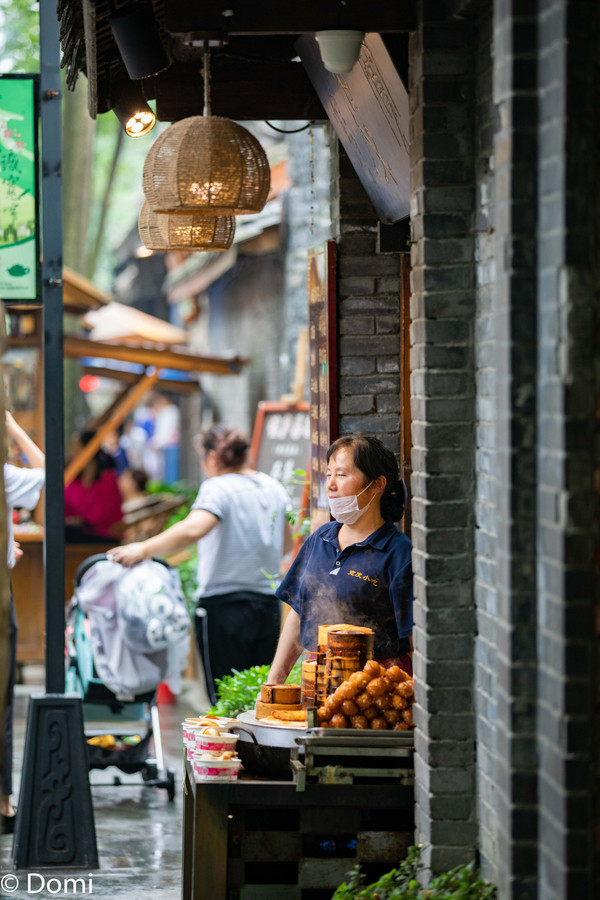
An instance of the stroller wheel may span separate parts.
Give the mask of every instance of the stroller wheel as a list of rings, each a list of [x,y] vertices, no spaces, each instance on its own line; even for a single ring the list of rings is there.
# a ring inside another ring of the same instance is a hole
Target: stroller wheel
[[[157,780],[158,776],[158,767],[155,760],[147,760],[143,767],[141,771],[142,778],[145,782]]]
[[[175,772],[171,769],[167,769],[167,791],[168,799],[171,803],[175,797]]]

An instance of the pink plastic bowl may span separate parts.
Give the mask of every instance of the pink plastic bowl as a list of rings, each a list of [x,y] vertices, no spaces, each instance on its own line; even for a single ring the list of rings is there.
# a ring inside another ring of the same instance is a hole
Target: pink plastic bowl
[[[196,754],[192,759],[195,781],[199,782],[210,781],[221,781],[231,782],[237,779],[239,770],[241,766],[241,759],[235,758],[226,760],[212,759],[199,759]]]

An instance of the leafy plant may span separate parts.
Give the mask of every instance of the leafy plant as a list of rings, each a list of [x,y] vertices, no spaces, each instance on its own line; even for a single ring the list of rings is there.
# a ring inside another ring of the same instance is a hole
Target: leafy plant
[[[227,716],[236,716],[241,712],[254,708],[257,696],[260,691],[261,685],[265,683],[270,668],[269,664],[252,667],[243,671],[232,670],[232,674],[216,680],[217,702],[209,712],[216,715]],[[286,681],[291,684],[301,684],[301,663],[297,662]]]
[[[411,846],[405,859],[398,867],[385,874],[377,881],[369,885],[365,885],[365,879],[359,866],[352,870],[349,881],[339,885],[331,900],[493,900],[496,896],[496,887],[484,880],[473,863],[458,867],[448,872],[437,875],[432,879],[427,887],[422,886],[417,879],[419,871],[422,867],[420,860],[420,847]]]

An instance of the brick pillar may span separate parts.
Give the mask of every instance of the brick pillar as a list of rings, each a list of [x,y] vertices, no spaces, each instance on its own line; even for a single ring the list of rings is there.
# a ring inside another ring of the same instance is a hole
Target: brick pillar
[[[593,608],[598,605],[598,573],[593,560],[598,547],[598,495],[594,493],[594,469],[600,469],[598,435],[594,433],[594,401],[598,402],[598,344],[600,264],[598,125],[600,118],[598,95],[598,58],[600,14],[597,2],[570,3],[565,0],[549,0],[542,5],[539,30],[540,82],[539,313],[540,317],[539,396],[539,547],[540,691],[538,710],[539,752],[539,896],[547,900],[592,900],[599,897],[598,728],[598,637]]]
[[[536,660],[536,352],[537,348],[536,281],[537,116],[537,53],[535,4],[509,0],[494,4],[494,97],[496,113],[495,158],[495,248],[496,272],[493,305],[495,315],[496,375],[496,498],[497,528],[496,565],[498,607],[496,620],[497,638],[498,715],[496,785],[498,837],[496,857],[501,898],[536,898],[537,835]]]
[[[473,322],[475,306],[473,251],[474,170],[473,155],[473,29],[468,23],[448,20],[446,3],[420,2],[418,28],[410,40],[412,292],[411,363],[412,458],[412,530],[415,589],[416,777],[416,841],[422,844],[425,862],[437,872],[465,862],[474,856],[477,842],[475,791],[474,638],[473,559],[474,449],[475,425]]]
[[[399,457],[400,451],[400,255],[376,255],[378,215],[341,146],[339,152],[336,192],[339,199],[339,219],[337,223],[338,287],[338,318],[339,352],[338,361],[339,383],[339,434],[363,431],[375,434]]]

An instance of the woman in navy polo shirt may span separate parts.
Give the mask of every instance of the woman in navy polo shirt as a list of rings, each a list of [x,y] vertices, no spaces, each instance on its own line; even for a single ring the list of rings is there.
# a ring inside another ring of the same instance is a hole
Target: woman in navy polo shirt
[[[267,683],[283,683],[303,650],[316,651],[318,625],[345,623],[371,627],[375,634],[374,657],[386,666],[397,664],[412,674],[411,656],[412,612],[413,596],[410,540],[393,523],[401,519],[405,504],[406,488],[399,476],[396,458],[376,437],[358,434],[339,438],[328,450],[327,487],[331,513],[336,521],[323,525],[306,540],[277,591],[277,596],[291,607],[283,628]]]

